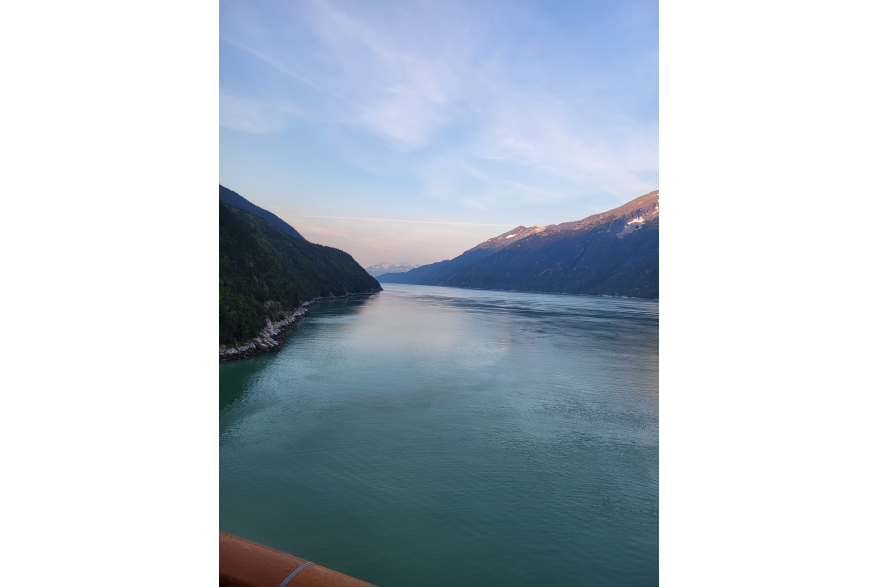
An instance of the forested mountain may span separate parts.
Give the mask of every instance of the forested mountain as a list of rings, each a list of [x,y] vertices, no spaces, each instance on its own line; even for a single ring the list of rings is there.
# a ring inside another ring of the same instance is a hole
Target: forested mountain
[[[257,206],[230,189],[226,188],[220,184],[219,187],[219,200],[236,207],[251,213],[265,220],[271,225],[280,230],[298,239],[307,240],[300,234],[294,228],[271,212]]]
[[[304,301],[317,297],[379,291],[382,287],[349,254],[337,249],[311,243],[271,225],[268,221],[240,208],[219,201],[219,298],[220,344],[232,345],[254,336],[266,325],[266,317],[274,318],[284,310],[294,309]]]
[[[615,209],[574,222],[547,226],[519,227],[484,242],[451,260],[424,266],[408,273],[378,276],[383,283],[403,283],[488,289],[658,298],[659,192],[654,191]]]

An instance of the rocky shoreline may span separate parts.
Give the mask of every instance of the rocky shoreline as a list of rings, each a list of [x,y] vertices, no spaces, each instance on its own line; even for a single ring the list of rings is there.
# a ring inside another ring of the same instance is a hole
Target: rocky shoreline
[[[286,332],[310,313],[308,307],[322,300],[331,299],[341,299],[353,296],[372,295],[378,291],[368,291],[370,292],[350,293],[339,296],[326,296],[316,297],[308,301],[291,311],[282,312],[283,318],[275,322],[268,318],[266,327],[261,330],[257,336],[240,345],[233,347],[219,346],[219,362],[244,359],[266,352],[276,352],[280,350],[284,341]],[[271,305],[274,302],[266,302]]]

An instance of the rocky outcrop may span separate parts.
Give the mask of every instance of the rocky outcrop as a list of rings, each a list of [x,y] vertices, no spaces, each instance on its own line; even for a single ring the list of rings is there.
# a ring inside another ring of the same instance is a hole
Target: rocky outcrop
[[[274,321],[270,318],[266,318],[266,325],[258,334],[241,345],[230,347],[219,345],[219,361],[225,361],[243,359],[265,352],[277,351],[281,348],[287,331],[309,314],[309,307],[321,300],[346,298],[351,296],[366,295],[371,295],[378,292],[373,290],[368,292],[356,293],[349,293],[339,296],[332,295],[313,298],[291,311],[281,311],[277,314],[278,320]],[[269,301],[265,305],[270,308],[275,307],[276,303]]]

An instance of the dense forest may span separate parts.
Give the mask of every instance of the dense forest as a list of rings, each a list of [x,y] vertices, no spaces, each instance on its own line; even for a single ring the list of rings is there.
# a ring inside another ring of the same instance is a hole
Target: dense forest
[[[379,283],[362,268],[349,254],[337,249],[311,243],[281,231],[256,215],[219,201],[219,306],[220,344],[229,345],[242,342],[258,333],[266,324],[266,317],[276,317],[281,311],[293,309],[303,301],[316,297],[381,290]]]

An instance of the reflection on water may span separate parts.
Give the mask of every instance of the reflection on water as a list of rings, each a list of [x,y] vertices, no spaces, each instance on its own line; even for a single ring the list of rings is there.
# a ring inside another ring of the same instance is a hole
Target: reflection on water
[[[658,303],[653,301],[485,291],[390,284],[377,296],[322,302],[289,334],[284,350],[245,361],[220,364],[220,528],[305,558],[380,585],[657,585],[658,525]]]

